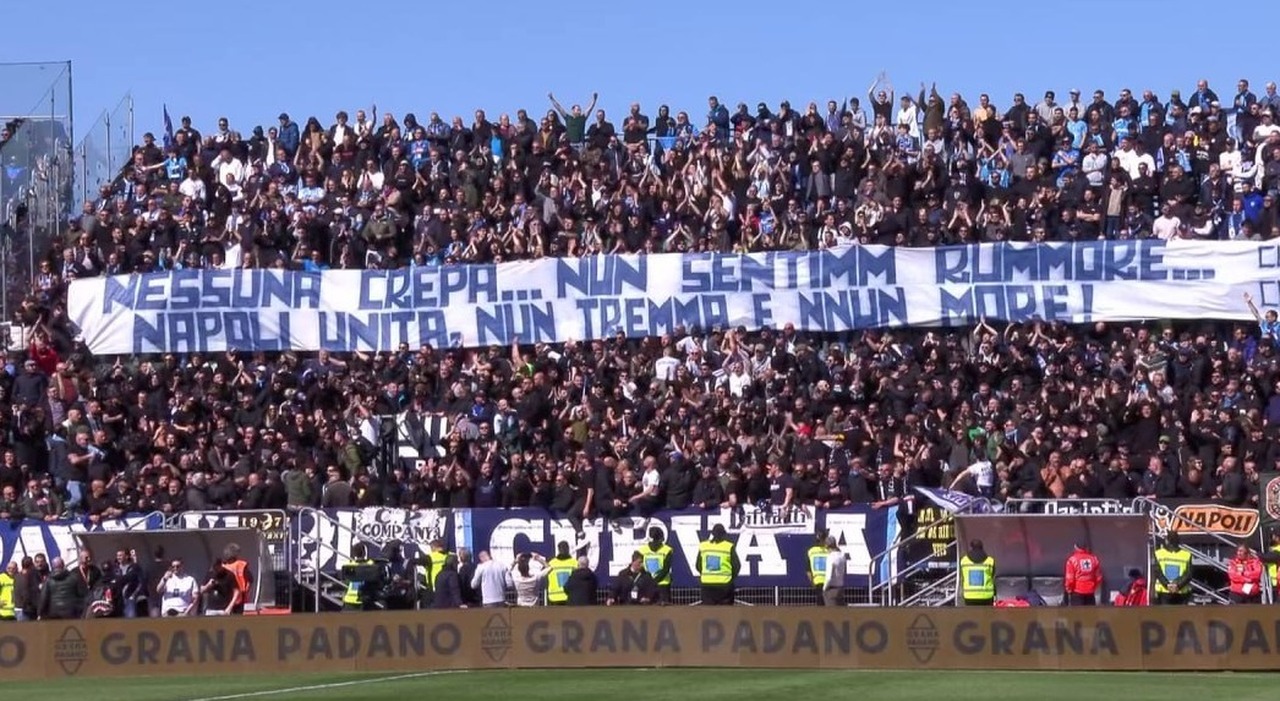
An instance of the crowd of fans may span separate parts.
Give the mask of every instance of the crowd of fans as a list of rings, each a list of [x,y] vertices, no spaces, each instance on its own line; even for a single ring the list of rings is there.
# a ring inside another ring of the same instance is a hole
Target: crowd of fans
[[[797,249],[853,242],[920,246],[961,242],[1155,237],[1231,239],[1276,237],[1280,172],[1280,98],[1272,82],[1256,97],[1242,79],[1234,97],[1222,101],[1203,80],[1185,95],[1071,93],[1061,104],[1050,91],[1034,106],[1018,93],[1007,108],[927,88],[901,97],[879,83],[861,100],[728,107],[712,97],[701,117],[660,106],[652,118],[634,104],[616,127],[603,110],[557,102],[538,120],[522,109],[493,121],[481,110],[470,120],[339,112],[328,128],[313,116],[301,127],[287,114],[244,138],[225,118],[206,136],[187,120],[160,144],[147,133],[122,178],[85,207],[47,256],[13,321],[29,330],[30,347],[0,358],[0,518],[111,517],[130,512],[386,504],[410,507],[540,505],[575,518],[694,506],[757,503],[829,506],[905,499],[913,485],[954,486],[998,497],[1208,497],[1241,504],[1257,497],[1257,476],[1280,460],[1271,434],[1280,416],[1277,324],[1037,324],[814,335],[785,324],[773,329],[687,328],[665,337],[480,349],[407,348],[376,354],[237,354],[104,358],[91,356],[65,317],[65,285],[80,277],[191,267],[351,268],[449,264],[609,252]],[[398,465],[386,483],[367,474],[377,452],[365,429],[369,416],[394,411],[447,418],[450,431],[421,463]]]
[[[227,547],[221,558],[213,561],[202,580],[189,571],[182,557],[167,557],[163,548],[157,548],[151,557],[123,549],[116,551],[113,558],[99,563],[88,548],[79,548],[75,564],[69,565],[60,557],[48,558],[43,552],[10,561],[0,573],[0,589],[7,590],[0,611],[0,622],[120,617],[124,618],[243,614],[253,580],[253,573],[239,556],[239,545]]]

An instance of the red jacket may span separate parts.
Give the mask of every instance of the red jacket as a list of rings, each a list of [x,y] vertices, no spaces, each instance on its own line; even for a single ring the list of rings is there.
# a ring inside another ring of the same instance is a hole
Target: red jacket
[[[1245,558],[1234,557],[1228,564],[1228,572],[1230,584],[1230,592],[1250,596],[1259,594],[1261,589],[1261,581],[1263,573],[1263,565],[1260,559],[1253,554]],[[1244,591],[1246,585],[1251,585],[1248,592]]]
[[[1102,582],[1102,571],[1100,560],[1090,552],[1080,548],[1076,548],[1072,555],[1066,560],[1064,590],[1068,594],[1092,595],[1096,593]]]
[[[50,344],[44,344],[43,349],[41,349],[34,340],[29,344],[28,353],[28,358],[34,361],[39,369],[45,374],[51,376],[55,374],[60,359],[56,350]]]
[[[1131,582],[1128,591],[1117,594],[1114,601],[1114,606],[1127,607],[1139,607],[1148,605],[1148,588],[1147,581],[1141,577]]]

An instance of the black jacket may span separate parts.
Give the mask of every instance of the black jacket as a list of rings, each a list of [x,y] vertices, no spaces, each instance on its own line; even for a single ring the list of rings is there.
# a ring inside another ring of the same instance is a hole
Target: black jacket
[[[987,561],[989,557],[984,549],[979,548],[977,549],[970,549],[967,554],[968,558],[976,564],[981,564]]]
[[[137,563],[129,562],[119,568],[116,575],[115,582],[119,594],[127,600],[147,599],[146,578],[141,568]]]
[[[623,569],[615,578],[609,593],[609,598],[619,605],[630,605],[651,604],[656,601],[658,590],[656,582],[651,574],[643,568],[634,573],[629,566]]]
[[[14,603],[16,608],[23,611],[29,618],[37,617],[40,598],[40,580],[39,575],[33,567],[29,569],[20,571],[15,579]]]
[[[462,603],[468,606],[474,606],[478,607],[482,604],[480,593],[477,589],[471,586],[471,582],[474,576],[476,565],[472,561],[459,565],[458,572],[460,587],[460,592]]]
[[[443,609],[453,609],[460,608],[463,604],[461,589],[461,582],[456,567],[445,566],[441,571],[436,581],[432,599],[432,608]]]
[[[60,570],[50,575],[42,588],[38,610],[39,616],[44,619],[75,619],[81,617],[88,592],[88,587],[84,579],[73,572],[66,570]]]
[[[596,577],[592,570],[585,568],[579,568],[572,571],[564,586],[567,597],[567,603],[571,606],[590,606],[597,604],[597,593],[598,585]]]

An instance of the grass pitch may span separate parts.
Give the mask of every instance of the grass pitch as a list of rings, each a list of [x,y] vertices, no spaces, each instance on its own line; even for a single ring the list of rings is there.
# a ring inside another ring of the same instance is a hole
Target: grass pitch
[[[748,699],[841,699],[879,701],[999,701],[1109,699],[1166,701],[1171,698],[1243,701],[1273,701],[1280,696],[1280,676],[1265,674],[1172,674],[1140,673],[792,671],[705,669],[619,670],[548,670],[349,675],[271,675],[218,678],[204,677],[149,677],[112,680],[80,679],[0,684],[0,700],[43,699],[127,699],[131,701],[232,701],[260,699],[272,701],[316,700],[379,701],[432,698],[459,701],[509,698],[521,701],[598,701],[639,698],[645,701],[744,701]]]

